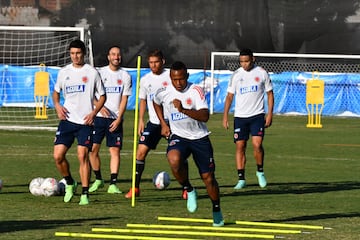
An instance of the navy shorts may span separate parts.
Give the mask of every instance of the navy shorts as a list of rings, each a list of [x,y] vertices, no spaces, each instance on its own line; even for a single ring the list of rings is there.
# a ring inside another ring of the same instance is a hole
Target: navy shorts
[[[168,140],[168,144],[167,153],[171,150],[176,150],[180,151],[181,155],[181,159],[185,161],[188,157],[192,154],[195,163],[197,167],[200,174],[207,173],[215,171],[215,163],[213,155],[213,148],[209,137],[207,136],[200,139],[192,140],[182,138],[176,135],[171,135]]]
[[[113,132],[109,132],[109,127],[114,120],[115,122],[115,119],[100,117],[96,117],[94,121],[93,144],[94,143],[101,144],[102,140],[106,137],[106,146],[109,147],[117,147],[122,148],[123,130],[123,123],[121,122],[117,129]]]
[[[70,122],[66,120],[61,120],[58,126],[54,142],[54,145],[62,144],[69,148],[71,147],[73,143],[75,138],[77,139],[78,145],[88,147],[90,150],[92,147],[92,138],[93,126],[78,124]]]
[[[144,130],[139,139],[139,144],[143,144],[150,148],[151,149],[156,149],[157,144],[158,144],[162,137],[161,132],[161,125],[150,123],[152,122],[148,122]]]
[[[253,136],[259,136],[264,137],[265,133],[265,114],[261,114],[247,118],[241,118],[235,117],[234,122],[234,142],[241,140],[248,140],[249,138],[249,133]]]

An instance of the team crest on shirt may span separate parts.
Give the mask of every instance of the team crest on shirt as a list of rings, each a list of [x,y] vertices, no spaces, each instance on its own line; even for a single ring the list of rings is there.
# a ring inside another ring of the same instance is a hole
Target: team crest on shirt
[[[189,99],[185,99],[187,100],[185,101],[187,105],[192,105],[192,99],[191,98],[187,98]]]
[[[122,79],[118,79],[117,82],[120,86],[123,82]]]
[[[87,83],[88,82],[88,78],[85,76],[83,77],[82,78],[82,82]]]
[[[162,84],[163,87],[167,87],[168,86],[168,82],[164,81]]]
[[[260,79],[257,75],[254,80],[257,82],[261,81],[260,80]]]

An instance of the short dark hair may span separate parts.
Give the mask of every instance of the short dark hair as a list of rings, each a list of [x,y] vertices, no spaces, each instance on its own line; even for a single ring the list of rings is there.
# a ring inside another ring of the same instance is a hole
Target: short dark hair
[[[84,42],[78,39],[77,40],[73,40],[70,44],[69,47],[69,51],[72,48],[80,48],[82,50],[83,54],[86,54],[86,48]]]
[[[110,50],[113,48],[119,48],[117,49],[121,50],[120,46],[116,45],[113,45],[108,48],[108,53],[110,53]]]
[[[248,56],[252,57],[253,55],[253,51],[252,50],[248,48],[243,48],[245,49],[241,49],[240,54],[240,56]]]
[[[173,70],[185,70],[185,72],[187,72],[187,68],[185,64],[184,63],[180,61],[177,61],[172,64],[170,69]]]
[[[149,52],[147,58],[148,56],[148,60],[150,57],[157,57],[163,60],[164,58],[164,56],[161,50],[157,49],[155,49]]]

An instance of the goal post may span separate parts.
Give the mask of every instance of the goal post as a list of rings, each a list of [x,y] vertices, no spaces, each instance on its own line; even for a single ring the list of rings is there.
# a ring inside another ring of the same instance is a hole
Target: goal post
[[[311,76],[311,72],[318,72],[329,76],[329,81],[324,81],[327,85],[328,89],[334,89],[334,95],[344,87],[352,87],[353,98],[360,98],[360,93],[358,90],[360,83],[360,63],[359,65],[360,55],[326,54],[302,54],[280,53],[254,53],[256,64],[262,67],[269,72],[276,89],[282,91],[285,89],[290,92],[275,93],[275,103],[274,114],[280,114],[296,112],[296,106],[302,105],[304,110],[303,114],[306,114],[305,83],[307,79],[300,79],[307,77],[299,76],[299,79],[291,79],[294,75],[303,73]],[[225,71],[229,76],[225,79],[229,80],[233,71],[240,67],[239,58],[239,52],[211,52],[210,86],[211,84],[210,95],[210,102],[209,104],[210,114],[214,114],[214,105],[225,100],[218,97],[225,98],[225,96],[220,96],[216,95],[216,100],[214,92],[217,74]],[[354,103],[348,102],[343,102],[334,113],[341,115],[342,112],[351,112],[357,111],[356,115],[360,115],[360,106],[355,109]],[[337,81],[338,76],[342,78],[350,78],[353,80],[348,83]],[[325,106],[324,112],[332,112],[330,108]],[[286,104],[290,106],[285,109],[279,108]],[[343,96],[344,101],[347,101],[348,96]],[[222,89],[222,93],[227,91]],[[226,85],[223,82],[222,86]],[[347,73],[349,77],[345,76]]]
[[[71,60],[68,49],[70,42],[74,40],[79,39],[83,41],[87,49],[85,61],[94,66],[90,32],[81,27],[52,27],[0,26],[0,128],[10,129],[25,128],[29,129],[34,128],[52,128],[57,126],[58,120],[57,115],[54,109],[51,97],[42,95],[43,93],[38,94],[41,89],[36,81],[37,76],[37,72],[42,71],[46,73],[48,81],[49,96],[56,82],[58,70],[62,67],[71,63]]]

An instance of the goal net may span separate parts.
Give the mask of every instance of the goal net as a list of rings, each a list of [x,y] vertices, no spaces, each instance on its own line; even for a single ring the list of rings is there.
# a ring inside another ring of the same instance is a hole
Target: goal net
[[[306,109],[305,100],[306,80],[311,79],[313,73],[317,72],[329,78],[326,89],[333,91],[335,95],[337,91],[342,92],[343,87],[352,88],[355,96],[350,97],[344,96],[345,101],[338,104],[343,104],[336,110],[336,114],[347,111],[354,112],[354,103],[350,100],[354,98],[360,99],[360,93],[358,89],[360,85],[360,72],[359,55],[314,54],[297,54],[275,53],[254,53],[256,64],[262,67],[269,72],[275,87],[282,92],[275,93],[275,106],[274,113],[280,113],[278,114],[297,112],[296,106],[304,105],[302,109]],[[226,94],[226,89],[227,83],[219,82],[219,76],[228,74],[227,81],[230,79],[232,72],[240,67],[239,58],[239,52],[211,52],[211,60],[210,81],[212,85],[210,93],[210,112],[221,112],[223,109],[217,105],[223,106],[225,99],[224,95],[219,97],[219,92],[214,93],[214,88],[218,87],[222,84],[223,89],[221,93]],[[336,79],[336,76],[343,76],[347,74],[351,75],[352,81],[346,82],[343,77]],[[290,107],[283,108],[284,104],[291,105]],[[294,79],[297,75],[301,75],[301,77]],[[327,112],[332,112],[326,108]],[[331,75],[335,77],[330,79]],[[357,111],[360,113],[360,107]],[[300,79],[304,77],[308,79]]]
[[[71,41],[78,39],[84,41],[88,49],[85,58],[86,62],[93,64],[90,34],[80,27],[33,27],[11,26],[0,26],[0,128],[4,128],[8,129],[13,128],[17,129],[26,128],[52,128],[57,126],[58,121],[56,113],[54,109],[51,97],[51,93],[56,80],[59,68],[71,63],[68,48]],[[36,79],[41,76],[47,79]],[[36,74],[39,72],[44,72],[47,74]],[[38,85],[36,81],[40,81]]]

